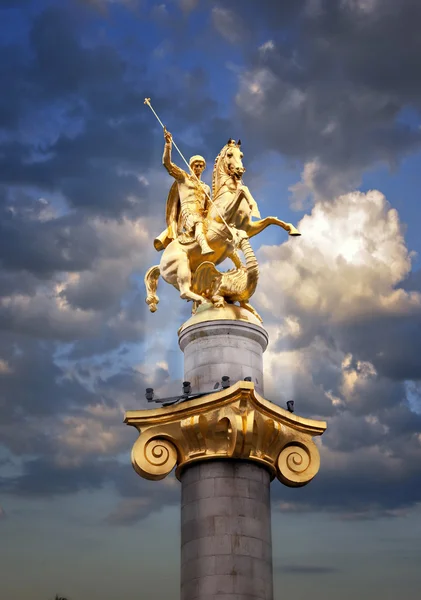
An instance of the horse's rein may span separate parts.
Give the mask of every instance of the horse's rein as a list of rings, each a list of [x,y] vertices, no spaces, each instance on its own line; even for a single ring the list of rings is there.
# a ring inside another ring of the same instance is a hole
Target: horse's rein
[[[213,199],[214,203],[215,202],[217,198],[221,195],[220,193],[223,188],[225,187],[226,183],[230,178],[230,176],[227,176],[226,178],[217,191]]]

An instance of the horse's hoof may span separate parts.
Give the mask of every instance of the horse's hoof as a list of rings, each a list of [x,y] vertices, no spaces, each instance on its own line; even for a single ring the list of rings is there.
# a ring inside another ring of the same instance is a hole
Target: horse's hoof
[[[301,234],[292,224],[288,224],[288,232],[290,236],[300,236]]]

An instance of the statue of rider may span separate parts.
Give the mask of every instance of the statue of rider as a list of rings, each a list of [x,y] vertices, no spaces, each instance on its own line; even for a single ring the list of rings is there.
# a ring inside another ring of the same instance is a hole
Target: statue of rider
[[[214,253],[209,245],[205,234],[204,221],[210,199],[210,189],[208,185],[201,181],[201,176],[206,167],[206,161],[202,156],[198,155],[191,157],[189,163],[191,172],[189,174],[171,161],[172,135],[164,128],[165,143],[163,157],[163,164],[171,176],[175,179],[168,196],[166,212],[167,229],[154,240],[154,245],[157,250],[162,250],[174,239],[187,243],[193,239],[199,243],[202,255]]]

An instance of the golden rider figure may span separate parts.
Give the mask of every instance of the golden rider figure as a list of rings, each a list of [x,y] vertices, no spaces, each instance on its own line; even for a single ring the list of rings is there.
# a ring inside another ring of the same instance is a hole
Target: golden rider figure
[[[175,180],[168,197],[166,215],[167,229],[154,241],[154,245],[157,250],[162,250],[174,239],[184,233],[194,238],[199,243],[202,254],[210,254],[214,251],[208,244],[205,234],[203,222],[210,196],[210,189],[208,185],[201,181],[201,175],[206,167],[206,161],[201,155],[192,156],[189,162],[191,173],[186,172],[171,161],[172,135],[164,128],[165,143],[163,157],[163,164],[169,173]]]

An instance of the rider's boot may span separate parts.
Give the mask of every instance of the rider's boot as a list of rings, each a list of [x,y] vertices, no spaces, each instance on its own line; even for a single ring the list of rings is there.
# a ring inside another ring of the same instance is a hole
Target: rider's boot
[[[203,232],[203,228],[196,226],[195,238],[199,244],[201,248],[201,254],[204,255],[213,253],[212,249],[208,244],[207,240],[204,233]]]

